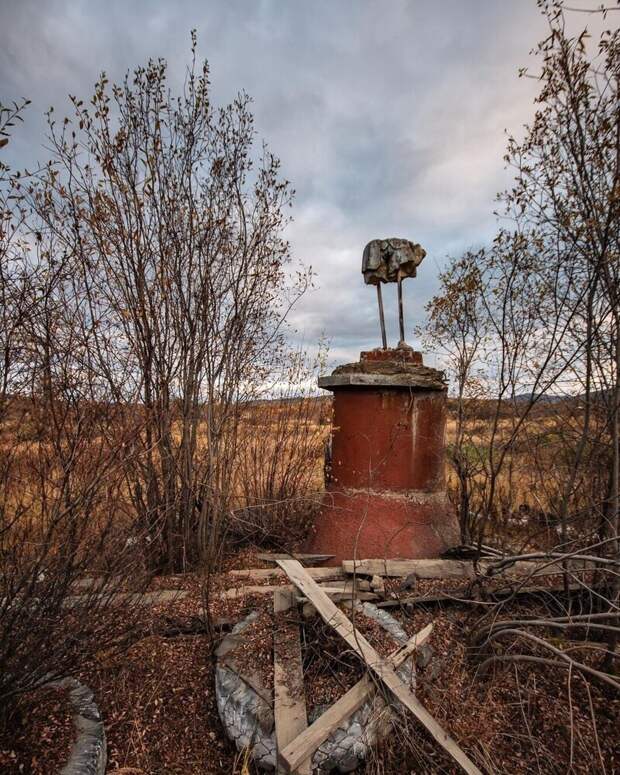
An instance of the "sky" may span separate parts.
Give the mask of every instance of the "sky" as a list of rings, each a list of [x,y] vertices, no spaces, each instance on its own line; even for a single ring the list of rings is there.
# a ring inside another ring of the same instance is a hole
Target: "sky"
[[[373,238],[403,237],[419,243],[428,251],[416,278],[404,281],[407,342],[417,345],[414,327],[424,323],[424,306],[438,289],[438,273],[449,257],[489,242],[497,228],[495,194],[511,183],[503,161],[507,131],[519,136],[533,115],[537,81],[518,77],[518,67],[535,65],[528,53],[545,34],[545,23],[532,0],[174,0],[0,0],[0,102],[26,97],[32,100],[18,138],[7,146],[6,161],[16,168],[46,158],[44,112],[52,104],[57,114],[70,113],[67,94],[87,98],[100,71],[105,70],[113,82],[151,57],[168,59],[171,84],[181,84],[189,59],[190,29],[197,29],[199,56],[209,59],[214,101],[225,105],[242,89],[252,96],[257,134],[281,160],[283,173],[297,191],[288,233],[294,259],[312,266],[317,275],[314,287],[290,313],[295,339],[312,351],[321,336],[329,340],[331,365],[358,359],[359,351],[380,345],[375,289],[362,283],[361,258],[364,245]],[[384,287],[389,344],[397,344],[396,287]],[[594,7],[595,1],[583,0],[579,7]]]

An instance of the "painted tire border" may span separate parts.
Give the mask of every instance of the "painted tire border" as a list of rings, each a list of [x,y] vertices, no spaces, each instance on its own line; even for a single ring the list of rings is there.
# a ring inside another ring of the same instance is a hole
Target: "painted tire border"
[[[215,674],[216,699],[220,718],[228,736],[235,744],[240,752],[248,748],[257,765],[268,770],[276,769],[276,748],[273,709],[229,667],[220,664],[218,659]],[[312,759],[312,768],[321,772],[338,771],[342,773],[351,772],[366,759],[372,747],[387,733],[392,715],[382,695],[376,693],[373,698],[367,701],[327,738],[315,752]],[[356,604],[356,609],[381,625],[393,638],[397,646],[403,645],[409,639],[400,624],[386,611],[370,603]],[[258,616],[258,611],[253,611],[233,627],[232,636],[240,635]],[[412,681],[411,661],[407,660],[397,671],[404,681]],[[327,708],[319,708],[309,722],[313,721]]]
[[[50,682],[47,686],[66,689],[69,693],[69,698],[74,712],[73,721],[77,737],[70,754],[69,760],[61,771],[60,775],[104,775],[107,763],[107,744],[103,721],[91,690],[75,678],[68,677],[63,679]]]

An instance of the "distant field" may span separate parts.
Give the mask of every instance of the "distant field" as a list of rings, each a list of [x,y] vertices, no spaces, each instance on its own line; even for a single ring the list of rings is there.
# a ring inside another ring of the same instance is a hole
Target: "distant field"
[[[231,484],[232,508],[267,536],[286,527],[289,520],[302,523],[308,510],[319,501],[324,484],[324,449],[331,429],[332,413],[330,396],[277,401],[263,401],[245,404],[240,411],[238,440],[235,450],[234,478]],[[536,406],[510,447],[497,482],[493,508],[497,529],[505,530],[509,521],[514,527],[551,524],[571,458],[569,453],[578,430],[582,411],[578,402],[566,400]],[[15,398],[0,431],[0,450],[12,456],[12,489],[17,497],[29,507],[35,523],[46,447],[45,428],[40,427],[30,402]],[[484,498],[492,456],[496,461],[518,420],[512,404],[501,405],[492,445],[495,402],[477,401],[466,405],[465,433],[462,450],[472,464],[472,505],[475,509]],[[454,502],[458,503],[458,482],[451,460],[456,437],[455,401],[449,399],[446,435],[446,475],[448,490]],[[122,487],[115,493],[116,501],[97,504],[97,508],[117,508],[120,522],[131,519],[132,509],[128,491]],[[198,447],[204,453],[207,442],[206,434],[199,434]],[[585,506],[593,493],[584,489],[582,501]],[[53,481],[54,470],[48,469],[46,475]]]

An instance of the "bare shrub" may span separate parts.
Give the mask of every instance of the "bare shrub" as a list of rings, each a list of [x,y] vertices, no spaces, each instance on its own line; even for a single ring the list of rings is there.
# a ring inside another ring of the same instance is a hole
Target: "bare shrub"
[[[612,27],[591,44],[587,31],[570,36],[563,2],[539,2],[550,33],[538,46],[540,91],[535,115],[522,140],[510,138],[505,159],[515,170],[514,186],[501,197],[513,229],[502,229],[491,247],[453,262],[442,278],[442,292],[431,303],[431,339],[441,339],[458,386],[455,470],[464,538],[480,545],[486,538],[501,536],[510,554],[496,563],[498,573],[519,559],[561,564],[560,587],[549,591],[546,611],[514,613],[515,594],[534,583],[533,573],[519,580],[510,596],[495,605],[491,601],[471,629],[479,667],[477,675],[488,685],[512,673],[518,678],[535,670],[567,693],[569,709],[569,769],[573,764],[578,739],[588,741],[584,749],[605,767],[591,695],[595,687],[604,700],[619,691],[618,658],[620,583],[619,525],[620,405],[620,200],[617,193],[620,180],[620,31]],[[468,404],[467,385],[480,372],[493,410],[482,433],[477,426],[475,402]],[[589,705],[591,723],[573,715],[573,702],[579,691]],[[471,285],[463,284],[461,296],[457,284],[469,274],[475,274],[474,300],[469,299]],[[462,466],[463,456],[476,465]]]
[[[85,402],[62,403],[55,399],[52,405],[43,405],[33,396],[32,413],[48,427],[36,440],[9,442],[3,434],[0,524],[0,706],[11,696],[33,688],[50,679],[74,672],[97,652],[119,646],[136,621],[137,608],[129,598],[119,603],[115,593],[141,589],[144,578],[132,544],[131,530],[123,531],[119,511],[124,498],[124,447],[129,439],[120,432],[124,418],[114,411],[106,412]],[[111,430],[115,437],[112,445],[106,437]]]
[[[78,669],[96,650],[119,646],[135,619],[135,609],[127,601],[120,613],[113,593],[124,588],[128,578],[139,588],[129,533],[122,531],[125,467],[139,429],[132,413],[110,403],[108,396],[100,391],[88,345],[90,327],[80,302],[70,292],[68,265],[62,257],[57,257],[48,235],[26,232],[27,210],[22,192],[22,176],[0,165],[2,232],[0,243],[0,296],[4,302],[0,323],[0,708],[5,711],[11,697]],[[0,135],[6,135],[20,108],[11,110],[0,107]],[[80,591],[76,584],[92,573],[99,575],[97,583]]]
[[[116,401],[141,407],[145,424],[135,465],[126,471],[138,520],[149,535],[149,563],[152,568],[180,569],[217,554],[231,504],[235,446],[241,404],[260,396],[262,386],[286,348],[282,324],[291,306],[307,285],[307,272],[289,276],[289,249],[282,234],[293,193],[287,181],[280,177],[279,161],[264,145],[257,152],[249,97],[243,93],[221,110],[212,106],[208,64],[196,65],[196,35],[192,34],[192,60],[181,96],[174,97],[167,86],[167,65],[163,60],[151,61],[111,88],[103,74],[88,105],[73,98],[74,117],[59,124],[49,114],[53,161],[33,193],[34,207],[72,264],[76,293],[88,307],[94,333],[90,346],[97,357],[97,372]]]
[[[548,516],[557,523],[562,544],[574,539],[579,514],[586,542],[596,521],[601,537],[618,536],[619,405],[619,251],[620,215],[617,195],[620,141],[618,107],[618,30],[605,31],[592,52],[586,44],[588,34],[568,37],[562,2],[539,3],[549,25],[549,35],[537,48],[541,66],[537,113],[522,142],[510,137],[506,160],[515,169],[515,185],[501,197],[514,229],[502,228],[491,247],[455,260],[441,277],[441,292],[429,305],[431,347],[441,350],[456,385],[457,422],[451,458],[455,468],[463,540],[482,540],[485,533],[502,534],[521,505]],[[478,432],[480,388],[489,398],[486,430]],[[528,498],[515,497],[518,479]],[[537,480],[532,463],[542,465]]]

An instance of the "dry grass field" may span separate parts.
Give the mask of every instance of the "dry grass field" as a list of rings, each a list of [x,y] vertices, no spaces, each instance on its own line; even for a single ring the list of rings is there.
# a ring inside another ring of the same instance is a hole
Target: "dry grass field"
[[[495,419],[496,402],[476,401],[468,405],[459,449],[469,466],[470,507],[473,511],[487,509],[490,514],[486,537],[488,541],[528,540],[552,544],[557,538],[557,505],[571,464],[566,442],[573,443],[581,417],[579,403],[568,401],[538,405],[530,414],[516,436],[512,436],[518,417],[509,403],[501,407]],[[331,399],[325,396],[249,403],[240,409],[230,494],[230,522],[227,526],[229,539],[275,547],[287,541],[300,542],[309,520],[320,501],[324,484],[324,454],[331,427]],[[5,507],[21,513],[20,530],[26,522],[33,534],[40,528],[41,504],[61,497],[61,459],[40,424],[41,420],[29,402],[14,399],[0,431],[0,445],[10,461],[5,490]],[[128,537],[135,516],[127,482],[117,470],[114,482],[89,505],[91,525],[114,514],[114,528]],[[454,464],[457,439],[456,406],[449,400],[446,433],[446,483],[456,509],[459,503],[459,479]],[[105,440],[95,434],[77,450],[82,462],[72,474],[73,489],[88,488],[92,456]],[[600,481],[592,470],[573,500],[577,507],[586,510]],[[507,449],[503,463],[497,474],[492,504],[486,501],[491,468],[505,445]],[[207,436],[198,432],[198,450],[207,453]]]
[[[488,541],[512,540],[518,545],[524,540],[553,545],[557,540],[557,505],[571,464],[569,444],[573,445],[583,418],[583,410],[578,401],[567,400],[556,403],[543,403],[533,409],[515,435],[519,414],[509,401],[497,407],[496,401],[476,401],[466,403],[466,419],[462,426],[461,453],[470,463],[471,508],[481,510],[489,506],[486,498],[492,469],[506,446],[505,458],[498,468],[488,530]],[[266,506],[268,501],[289,500],[288,519],[294,523],[292,503],[318,500],[324,485],[324,448],[331,429],[331,398],[322,397],[297,401],[259,403],[243,410],[236,497],[239,509],[250,508],[252,503],[261,500]],[[446,483],[450,497],[457,509],[459,501],[459,480],[454,464],[455,446],[457,442],[456,403],[449,399],[446,429]],[[575,497],[575,503],[587,510],[599,480],[595,477],[583,481],[581,494]],[[286,528],[286,518],[279,528]]]

